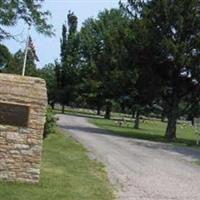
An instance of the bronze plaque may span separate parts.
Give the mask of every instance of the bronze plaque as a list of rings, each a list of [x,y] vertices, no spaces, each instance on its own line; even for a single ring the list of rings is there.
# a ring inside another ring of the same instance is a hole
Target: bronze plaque
[[[0,124],[7,125],[22,127],[26,127],[28,126],[29,110],[29,106],[13,104],[4,103],[0,103]]]

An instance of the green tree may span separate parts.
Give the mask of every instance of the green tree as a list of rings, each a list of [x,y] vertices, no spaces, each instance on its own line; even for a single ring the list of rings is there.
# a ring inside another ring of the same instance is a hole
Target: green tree
[[[85,66],[93,72],[93,78],[99,87],[97,88],[98,90],[95,96],[99,99],[99,95],[101,95],[102,102],[105,102],[106,111],[105,114],[105,118],[109,119],[112,107],[112,101],[120,97],[125,95],[125,87],[130,83],[128,77],[129,76],[134,74],[132,68],[132,64],[130,67],[130,60],[127,53],[127,49],[128,39],[131,35],[129,33],[128,18],[124,15],[122,11],[117,9],[113,9],[109,10],[106,10],[100,13],[99,14],[96,20],[92,19],[88,19],[81,30],[81,43],[83,44],[82,51],[83,59]]]
[[[160,0],[140,1],[130,0],[128,3],[128,13],[131,14],[133,19],[142,19],[143,21],[144,32],[148,41],[147,45],[151,50],[148,56],[146,53],[144,58],[149,60],[149,65],[148,67],[153,73],[152,79],[158,78],[158,84],[161,79],[160,91],[160,97],[163,103],[168,121],[166,132],[166,136],[169,140],[173,140],[176,136],[176,122],[180,115],[184,114],[191,105],[191,97],[198,97],[198,93],[199,83],[198,85],[200,71],[199,66],[200,62],[199,49],[200,45],[199,30],[200,32],[199,0],[186,0],[182,1],[176,0],[173,1],[169,0]],[[185,109],[181,106],[184,101]],[[156,89],[156,82],[155,84],[154,83]]]
[[[20,50],[19,49],[13,56],[8,65],[7,64],[3,70],[4,73],[18,74],[21,75],[23,66],[24,54],[25,53]],[[31,51],[28,51],[27,58],[27,64],[26,71],[26,75],[31,76],[37,76],[37,71],[33,56],[32,55]]]
[[[81,76],[80,92],[85,102],[91,106],[97,109],[97,114],[100,114],[100,111],[104,104],[104,96],[103,98],[101,75],[97,67],[99,61],[98,58],[99,53],[100,55],[101,49],[101,45],[100,41],[101,39],[96,29],[97,26],[95,20],[91,18],[88,18],[84,23],[82,27],[79,35],[80,39],[80,78]]]
[[[31,25],[33,25],[39,33],[42,33],[49,36],[53,35],[52,29],[52,25],[51,25],[47,23],[47,19],[50,15],[50,11],[44,11],[42,7],[42,4],[44,0],[36,0],[38,1],[30,0],[21,0],[13,1],[15,0],[10,1],[0,0],[0,40],[4,39],[5,38],[14,37],[4,28],[16,25],[19,20],[23,20],[26,24]]]
[[[0,69],[1,71],[8,66],[12,58],[12,55],[9,50],[5,45],[0,44]]]
[[[57,93],[56,80],[55,65],[52,63],[50,63],[46,65],[42,68],[37,70],[37,72],[38,76],[42,78],[46,81],[47,89],[48,98],[48,102],[51,106],[53,110],[54,108],[54,104],[56,103],[57,99]]]
[[[60,73],[61,93],[60,97],[61,97],[60,101],[62,105],[62,112],[64,112],[64,106],[69,104],[75,97],[76,88],[78,80],[78,71],[79,51],[79,39],[77,29],[78,20],[74,13],[69,11],[68,16],[67,14],[68,24],[68,32],[67,30],[67,26],[63,25],[62,31],[61,48],[61,62],[60,67],[61,65]]]
[[[129,50],[130,53],[134,54],[134,56],[132,56],[132,61],[137,71],[137,81],[136,79],[134,90],[130,92],[133,109],[134,110],[136,114],[136,118],[134,128],[139,128],[139,119],[141,114],[148,114],[148,111],[152,110],[148,108],[152,107],[155,100],[160,94],[159,90],[161,86],[161,81],[159,76],[155,73],[154,72],[154,54],[150,53],[154,51],[154,43],[149,43],[149,37],[148,33],[143,26],[144,21],[142,20],[144,19],[134,19],[132,24],[134,31],[135,38],[130,47]]]

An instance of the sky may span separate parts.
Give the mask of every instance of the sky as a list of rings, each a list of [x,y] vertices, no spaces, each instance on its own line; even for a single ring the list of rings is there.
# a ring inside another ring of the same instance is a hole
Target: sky
[[[105,9],[116,8],[118,7],[118,0],[46,0],[43,5],[45,10],[49,10],[52,14],[52,18],[48,21],[53,25],[55,30],[56,36],[52,38],[49,38],[35,32],[33,27],[31,30],[31,36],[33,40],[36,50],[38,56],[40,61],[37,64],[38,67],[42,67],[46,64],[53,62],[58,58],[59,60],[60,50],[60,41],[62,29],[62,24],[66,21],[68,12],[69,10],[73,11],[78,18],[78,26],[80,30],[81,25],[87,18],[92,17],[96,17],[99,11],[101,11]],[[27,37],[27,27],[24,23],[19,23],[14,27],[9,30],[16,36],[18,41],[8,40],[4,41],[4,43],[10,50],[13,53],[20,49],[25,49],[25,41]]]

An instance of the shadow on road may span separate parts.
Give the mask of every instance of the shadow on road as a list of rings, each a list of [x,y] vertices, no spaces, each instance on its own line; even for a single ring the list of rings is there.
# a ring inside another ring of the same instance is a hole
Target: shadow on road
[[[78,113],[71,112],[65,111],[66,112],[62,115],[68,115],[82,118],[82,117],[94,119],[103,119],[103,116],[101,115],[90,114]],[[57,114],[62,114],[61,111],[57,110],[54,110],[54,113]]]
[[[141,133],[136,133],[139,134],[140,134],[140,137],[133,137],[137,135],[135,134],[131,137],[126,136],[110,132],[100,128],[79,126],[75,126],[65,125],[66,126],[60,125],[60,127],[67,130],[72,132],[75,131],[79,131],[87,133],[93,134],[110,135],[116,137],[122,137],[127,139],[129,143],[131,143],[134,145],[142,146],[146,148],[155,149],[160,149],[168,151],[175,153],[184,154],[182,155],[188,156],[194,159],[200,159],[200,149],[195,149],[190,147],[172,144],[166,143],[161,143],[160,136],[158,136],[157,139],[159,138],[159,142],[155,142],[156,140],[152,141],[144,140],[145,138],[145,134],[142,135],[142,137],[141,137]],[[148,136],[147,139],[149,136],[148,134]]]

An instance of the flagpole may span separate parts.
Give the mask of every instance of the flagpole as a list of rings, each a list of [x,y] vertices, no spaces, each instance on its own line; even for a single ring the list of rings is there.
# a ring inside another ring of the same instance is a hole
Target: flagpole
[[[29,42],[30,32],[31,26],[29,25],[27,38],[26,43],[25,52],[23,66],[22,72],[22,76],[25,76],[26,64],[27,60],[28,48]]]

